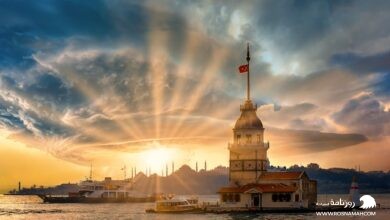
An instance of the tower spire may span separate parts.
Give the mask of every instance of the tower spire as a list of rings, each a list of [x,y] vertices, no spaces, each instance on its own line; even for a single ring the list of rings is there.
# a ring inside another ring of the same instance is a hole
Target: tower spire
[[[247,99],[249,102],[250,98],[250,69],[249,65],[250,57],[249,43],[249,41],[247,44],[247,56],[246,58],[248,67],[247,78]]]

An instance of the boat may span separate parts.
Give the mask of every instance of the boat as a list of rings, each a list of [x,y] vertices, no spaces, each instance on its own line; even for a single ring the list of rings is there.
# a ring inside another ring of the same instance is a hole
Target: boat
[[[113,180],[109,177],[107,177],[102,181],[85,180],[80,183],[80,190],[77,192],[69,192],[68,195],[37,195],[42,199],[44,203],[122,203],[131,202],[135,203],[148,202],[156,202],[156,195],[149,195],[133,190],[131,181],[125,180]]]
[[[156,201],[154,209],[147,209],[146,212],[149,213],[176,213],[174,214],[181,213],[202,213],[203,209],[198,205],[198,199],[196,198],[185,199],[183,198],[177,198],[173,197],[171,198],[167,198],[160,200]]]

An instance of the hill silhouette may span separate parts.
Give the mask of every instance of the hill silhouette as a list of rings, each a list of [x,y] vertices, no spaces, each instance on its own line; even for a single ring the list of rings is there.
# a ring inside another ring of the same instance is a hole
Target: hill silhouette
[[[160,176],[156,174],[147,176],[140,171],[134,178],[134,183],[133,187],[135,190],[149,194],[154,193],[168,193],[188,195],[216,194],[219,188],[228,184],[228,167],[219,166],[211,170],[200,170],[198,173],[187,165],[184,165],[168,176]],[[338,168],[322,169],[316,164],[309,164],[307,167],[295,165],[289,168],[283,167],[277,167],[271,166],[267,169],[271,171],[305,171],[311,179],[317,180],[318,194],[348,194],[351,182],[353,176],[357,177],[359,188],[361,193],[371,194],[376,193],[390,193],[390,171],[386,172],[380,171],[363,172],[352,169]],[[69,192],[74,192],[80,189],[77,184],[68,183],[46,188],[42,186],[38,187],[34,186],[30,188],[24,188],[18,193],[23,194],[66,194]],[[17,193],[15,189],[9,193]]]
[[[186,194],[215,194],[220,186],[227,185],[228,179],[228,172],[227,168],[218,167],[212,170],[208,171],[201,170],[197,172],[192,169],[187,165],[184,165],[181,167],[171,175],[164,177],[154,174],[148,177],[146,177],[143,173],[141,177],[139,173],[135,178],[134,185],[134,189],[146,193],[163,193]]]
[[[165,177],[159,176],[155,174],[147,177],[142,173],[142,178],[135,177],[134,189],[147,193],[155,192],[160,193],[189,194],[215,194],[219,188],[228,184],[228,168],[220,166],[208,171],[201,170],[197,172],[192,169],[187,165],[184,165],[170,175]],[[350,184],[353,176],[357,177],[361,193],[390,193],[390,172],[377,171],[371,172],[357,172],[357,170],[340,168],[322,169],[318,167],[313,168],[305,167],[293,166],[289,168],[281,167],[272,167],[268,168],[273,171],[305,171],[311,179],[317,180],[318,184],[318,193],[322,194],[326,193],[331,194],[341,193],[345,194],[349,193]]]

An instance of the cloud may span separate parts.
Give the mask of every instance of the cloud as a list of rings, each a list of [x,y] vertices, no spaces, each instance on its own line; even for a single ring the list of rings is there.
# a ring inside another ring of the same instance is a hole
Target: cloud
[[[366,135],[375,137],[382,136],[386,136],[390,134],[390,112],[388,112],[380,101],[379,101],[371,94],[364,94],[352,99],[345,104],[341,110],[333,114],[335,122],[348,128],[349,131],[361,133]]]
[[[66,49],[61,53],[49,56],[38,54],[34,56],[39,66],[25,74],[34,80],[16,82],[11,76],[3,77],[3,95],[12,94],[15,98],[14,105],[20,110],[12,114],[6,111],[2,120],[4,124],[18,124],[31,134],[16,134],[11,137],[41,149],[47,149],[47,144],[52,145],[49,152],[58,157],[79,163],[94,160],[98,157],[97,152],[106,152],[110,155],[116,152],[136,152],[146,149],[156,140],[168,146],[179,146],[185,149],[191,146],[224,146],[231,133],[231,126],[239,114],[240,99],[229,95],[225,87],[211,85],[196,98],[196,105],[188,102],[191,93],[182,94],[175,105],[171,105],[169,97],[175,95],[175,80],[184,80],[186,91],[197,91],[203,81],[176,75],[178,66],[171,64],[165,76],[165,85],[161,97],[167,100],[159,111],[155,111],[152,89],[155,82],[150,75],[149,68],[159,62],[158,60],[147,60],[132,48],[124,48],[120,50],[107,50],[103,49],[85,50]],[[311,103],[301,103],[291,106],[281,106],[278,112],[270,111],[266,106],[259,109],[259,116],[265,120],[267,127],[277,126],[291,128],[291,124],[299,119],[307,123],[293,129],[313,129],[311,122],[319,119],[315,115],[321,113],[321,108]],[[314,142],[310,136],[321,137],[321,134],[305,132],[294,143],[291,132],[278,131],[270,133],[271,141],[273,135],[284,141],[275,144],[276,147],[288,144],[305,151],[318,150],[321,145],[321,151],[345,146],[363,140],[352,136],[342,139],[336,134],[327,136]],[[156,133],[156,120],[161,120],[161,133]],[[322,123],[316,130],[326,129]],[[193,75],[191,70],[189,76]]]
[[[62,38],[70,36],[85,36],[97,40],[107,40],[120,37],[121,33],[133,33],[132,35],[128,35],[132,40],[143,39],[142,35],[145,34],[147,18],[148,15],[142,5],[126,1],[120,1],[107,5],[105,1],[100,0],[93,2],[81,2],[73,1],[43,1],[38,3],[34,2],[25,2],[3,1],[1,11],[1,19],[9,21],[8,26],[11,30],[30,33],[31,35]],[[72,11],[71,15],[68,11]]]
[[[272,154],[283,154],[283,152],[289,152],[289,154],[296,154],[296,155],[308,153],[319,152],[323,152],[337,149],[362,143],[367,141],[367,139],[364,135],[356,134],[346,134],[328,133],[309,130],[302,130],[282,129],[272,128],[267,129],[267,139],[271,141],[271,146]]]
[[[347,69],[360,76],[358,77],[363,77],[368,75],[373,78],[369,86],[376,95],[388,100],[389,98],[389,91],[390,67],[390,51],[386,51],[385,53],[380,53],[372,55],[364,56],[358,54],[352,53],[337,54],[333,55],[331,59],[331,63],[341,68]]]
[[[256,29],[262,40],[261,44],[267,48],[266,54],[268,59],[275,62],[274,69],[278,72],[287,71],[294,74],[307,73],[328,68],[327,61],[334,54],[347,52],[352,52],[367,55],[386,52],[390,49],[388,45],[390,30],[389,28],[383,28],[384,22],[389,16],[385,9],[389,2],[382,1],[372,4],[362,1],[345,1],[341,2],[321,1],[301,1],[297,2],[293,1],[262,1],[258,10],[253,10],[254,14],[254,20],[258,22],[251,27]],[[376,16],[372,17],[372,12],[376,12]]]
[[[320,120],[321,115],[325,115],[316,105],[309,103],[301,103],[291,106],[278,106],[278,110],[275,110],[275,104],[261,106],[258,111],[259,116],[264,123],[269,126],[277,125],[277,127],[282,128],[288,128],[300,130],[317,130],[319,131],[327,129],[325,120],[320,123]]]
[[[356,73],[371,73],[369,72],[384,73],[390,71],[390,51],[386,51],[386,53],[382,53],[369,56],[361,56],[357,54],[352,53],[340,54],[334,54],[331,59],[331,62],[342,67],[351,69]]]
[[[320,1],[255,1],[242,4],[235,1],[197,2],[172,1],[156,2],[119,1],[86,2],[68,1],[21,2],[17,1],[2,1],[0,11],[0,26],[0,126],[15,133],[10,137],[50,152],[59,157],[74,161],[86,161],[95,156],[95,151],[112,152],[124,150],[134,152],[145,148],[151,140],[158,140],[169,145],[182,145],[184,149],[194,143],[200,146],[211,144],[223,146],[231,134],[230,128],[239,114],[239,105],[245,95],[245,75],[237,75],[237,66],[245,61],[245,42],[251,42],[251,67],[252,97],[261,106],[257,112],[267,127],[282,128],[273,135],[284,141],[278,146],[285,146],[290,142],[295,147],[307,150],[327,150],[354,144],[364,140],[363,136],[326,134],[320,132],[334,133],[342,131],[361,132],[370,136],[388,134],[381,120],[387,117],[383,108],[357,100],[358,105],[347,104],[339,111],[340,107],[361,92],[373,91],[372,100],[387,98],[388,47],[370,43],[376,41],[383,45],[390,45],[389,30],[386,25],[388,14],[383,11],[387,2],[377,4],[355,1],[338,2]],[[380,118],[371,121],[372,126],[366,129],[355,128],[360,119],[351,115],[376,111]],[[312,131],[294,133],[291,129]],[[293,144],[294,134],[301,138]]]
[[[390,73],[386,73],[382,74],[379,74],[373,86],[373,92],[378,96],[383,97],[388,100],[390,99],[389,95],[390,93],[390,87],[388,86],[390,83]]]
[[[323,130],[327,125],[326,121],[324,119],[310,120],[298,118],[295,119],[290,122],[290,123],[289,127],[294,128],[298,128],[304,130]]]

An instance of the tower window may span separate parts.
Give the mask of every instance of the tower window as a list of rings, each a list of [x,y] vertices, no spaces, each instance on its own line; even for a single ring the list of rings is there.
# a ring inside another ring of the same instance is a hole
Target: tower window
[[[240,144],[241,140],[241,135],[237,135],[237,143]]]
[[[246,141],[248,144],[252,142],[252,135],[246,135]]]
[[[259,133],[257,136],[257,143],[261,143],[261,135]]]
[[[235,202],[240,202],[240,194],[235,194]]]

